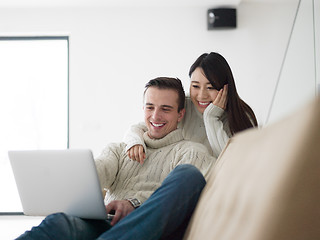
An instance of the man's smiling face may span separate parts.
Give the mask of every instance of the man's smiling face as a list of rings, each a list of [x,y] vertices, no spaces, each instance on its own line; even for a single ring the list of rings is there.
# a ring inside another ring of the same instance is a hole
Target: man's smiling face
[[[178,110],[178,93],[171,89],[160,89],[156,87],[149,87],[146,91],[144,97],[144,104],[143,108],[144,110],[145,122],[147,126],[148,130],[148,137],[155,139],[159,139],[165,137],[169,133],[176,129],[178,124],[182,119],[185,112],[183,108],[179,113]]]

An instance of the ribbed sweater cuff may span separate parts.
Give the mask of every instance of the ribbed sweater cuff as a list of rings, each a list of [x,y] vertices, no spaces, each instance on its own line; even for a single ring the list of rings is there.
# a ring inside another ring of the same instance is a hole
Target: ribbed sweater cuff
[[[221,117],[224,112],[224,110],[223,109],[219,107],[214,105],[211,103],[205,110],[203,116],[205,118],[209,115],[211,115],[217,117]]]

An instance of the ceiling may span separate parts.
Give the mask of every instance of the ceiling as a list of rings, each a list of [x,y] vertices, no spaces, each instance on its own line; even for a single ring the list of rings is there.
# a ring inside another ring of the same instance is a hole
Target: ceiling
[[[0,7],[62,7],[74,7],[105,6],[208,6],[212,7],[225,6],[237,6],[241,0],[0,0]],[[260,1],[262,0],[255,0]]]
[[[20,8],[51,7],[102,7],[107,6],[129,7],[138,6],[136,7],[151,6],[156,7],[169,6],[186,7],[190,6],[219,7],[236,7],[242,2],[247,2],[257,3],[261,2],[268,3],[274,3],[289,2],[293,0],[0,0],[0,8]]]

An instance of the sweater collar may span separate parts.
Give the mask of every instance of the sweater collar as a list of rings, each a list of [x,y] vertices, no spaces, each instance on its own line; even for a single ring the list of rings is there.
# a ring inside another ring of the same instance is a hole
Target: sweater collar
[[[143,136],[145,143],[147,146],[148,147],[156,149],[161,148],[166,146],[180,141],[183,140],[182,130],[180,129],[176,129],[168,134],[164,137],[160,139],[151,139],[148,135],[146,131]]]
[[[203,114],[199,112],[194,104],[192,102],[192,106],[193,110],[199,118],[203,120]]]

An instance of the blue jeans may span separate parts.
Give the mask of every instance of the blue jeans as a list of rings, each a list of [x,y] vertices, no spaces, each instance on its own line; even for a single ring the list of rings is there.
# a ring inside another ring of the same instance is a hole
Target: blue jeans
[[[21,240],[25,239],[29,240],[42,239],[40,240],[52,239],[56,240],[65,239],[69,240],[78,239],[83,239],[88,240],[92,239],[105,240],[135,239],[144,240],[148,239],[152,240],[159,239],[182,239],[192,214],[197,203],[202,190],[206,182],[199,170],[191,165],[185,164],[177,167],[170,173],[159,188],[142,205],[120,221],[112,228],[108,221],[102,220],[91,220],[70,216],[63,213],[58,213],[47,216],[38,227],[35,227],[21,235],[18,239]]]

